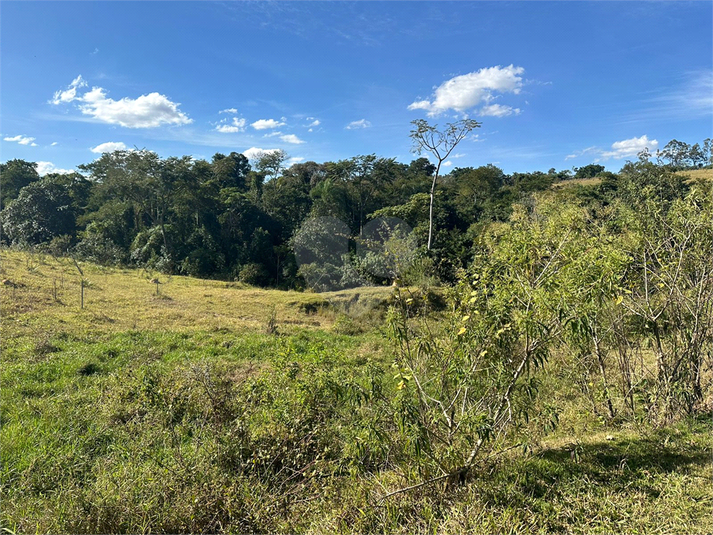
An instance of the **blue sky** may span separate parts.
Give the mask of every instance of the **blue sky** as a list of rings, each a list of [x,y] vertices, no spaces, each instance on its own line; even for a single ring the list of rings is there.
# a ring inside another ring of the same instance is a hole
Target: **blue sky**
[[[370,153],[410,162],[410,121],[421,118],[441,124],[467,116],[483,123],[474,135],[462,142],[450,160],[451,168],[495,163],[507,172],[571,168],[596,161],[615,171],[645,146],[655,150],[674,138],[694,144],[713,134],[713,4],[709,2],[289,2],[4,2],[0,6],[0,161],[16,158],[41,162],[41,170],[69,169],[97,158],[103,149],[141,147],[165,156],[189,155],[208,159],[216,152],[258,153],[257,149],[284,149],[294,162],[335,160]]]

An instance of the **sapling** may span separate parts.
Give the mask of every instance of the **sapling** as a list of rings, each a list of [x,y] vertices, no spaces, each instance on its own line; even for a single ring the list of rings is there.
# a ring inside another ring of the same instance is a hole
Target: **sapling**
[[[80,309],[84,309],[84,295],[85,281],[84,274],[78,263],[74,257],[72,257],[75,266],[80,274]]]

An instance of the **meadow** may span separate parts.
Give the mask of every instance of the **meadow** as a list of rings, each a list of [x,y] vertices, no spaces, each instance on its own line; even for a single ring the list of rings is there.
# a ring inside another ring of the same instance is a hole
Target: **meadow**
[[[418,481],[398,434],[398,397],[402,385],[393,364],[398,350],[385,320],[395,289],[377,286],[323,294],[258,289],[238,283],[159,275],[139,269],[108,268],[80,262],[86,284],[83,310],[80,306],[80,274],[71,259],[4,249],[2,253],[2,403],[0,407],[1,498],[0,527],[5,533],[211,532],[334,533],[459,533],[587,532],[704,533],[713,531],[711,477],[712,426],[709,413],[654,427],[644,420],[610,421],[595,413],[575,379],[568,353],[553,353],[547,373],[541,373],[537,411],[553,404],[558,407],[558,425],[550,427],[523,424],[520,436],[506,436],[496,454],[484,458],[464,481],[444,480],[388,496]],[[443,321],[443,306],[424,307],[421,313],[436,325]]]

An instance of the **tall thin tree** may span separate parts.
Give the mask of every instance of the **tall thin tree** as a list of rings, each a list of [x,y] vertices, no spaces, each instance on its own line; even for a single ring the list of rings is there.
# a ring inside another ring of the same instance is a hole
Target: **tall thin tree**
[[[426,152],[434,156],[437,162],[430,193],[429,214],[429,229],[427,249],[430,251],[433,239],[434,199],[441,167],[458,144],[474,129],[482,125],[473,119],[464,119],[451,123],[447,123],[445,129],[439,131],[436,125],[430,125],[424,118],[412,121],[413,128],[410,133],[413,144],[412,151],[419,155]]]

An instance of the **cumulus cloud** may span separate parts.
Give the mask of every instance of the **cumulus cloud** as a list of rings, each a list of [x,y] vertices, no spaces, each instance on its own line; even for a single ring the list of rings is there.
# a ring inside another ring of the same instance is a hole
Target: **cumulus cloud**
[[[300,163],[301,162],[305,160],[305,158],[303,157],[293,157],[289,159],[288,159],[286,163],[288,167],[294,164]]]
[[[595,146],[589,147],[566,156],[564,160],[567,160],[589,155],[595,157],[594,162],[611,159],[615,159],[635,158],[643,149],[648,149],[652,152],[658,148],[658,140],[654,139],[649,139],[647,135],[643,135],[640,137],[635,137],[615,142],[611,146],[610,150],[604,150]]]
[[[11,142],[16,142],[21,145],[38,146],[34,142],[36,138],[22,135],[17,135],[15,136],[2,138],[6,141]]]
[[[83,114],[91,116],[103,122],[119,125],[130,128],[147,128],[160,126],[164,124],[172,124],[177,125],[188,124],[193,121],[178,109],[179,104],[171,101],[165,96],[155,92],[140,96],[135,99],[125,97],[117,101],[107,97],[103,88],[95,87],[81,98],[84,103],[79,107]]]
[[[52,142],[50,146],[54,146],[58,145],[58,142]]]
[[[173,102],[165,96],[155,92],[140,96],[135,99],[127,97],[117,100],[108,97],[104,88],[94,87],[80,96],[77,91],[88,84],[79,76],[70,85],[67,89],[58,91],[50,102],[56,105],[61,103],[78,102],[78,107],[83,114],[88,115],[104,123],[115,124],[130,128],[149,128],[164,125],[180,125],[192,123],[192,119],[178,109],[181,104]]]
[[[252,127],[257,130],[262,130],[275,128],[286,125],[286,123],[282,121],[278,121],[273,119],[261,119],[251,123]]]
[[[232,133],[243,132],[246,128],[246,121],[244,118],[240,118],[234,117],[230,124],[225,123],[217,125],[215,129],[219,132],[224,133]]]
[[[447,161],[442,164],[444,167],[448,167],[452,166],[452,161],[449,160]]]
[[[524,68],[511,65],[505,67],[499,66],[485,68],[449,79],[436,88],[431,100],[425,99],[415,101],[408,106],[408,110],[426,110],[429,116],[438,115],[448,110],[454,110],[458,112],[464,112],[480,104],[487,104],[497,97],[494,93],[508,93],[519,94],[523,83],[522,76]]]
[[[266,154],[273,153],[278,151],[281,149],[265,149],[254,147],[252,147],[242,152],[243,155],[250,160],[257,159]]]
[[[113,152],[119,150],[126,150],[127,146],[122,142],[106,142],[89,149],[94,153],[103,154],[101,153]]]
[[[77,90],[88,85],[87,84],[80,74],[78,77],[73,80],[65,90],[60,90],[56,91],[53,97],[50,101],[50,103],[57,105],[61,103],[67,103],[76,100]]]
[[[306,142],[300,139],[295,135],[293,134],[287,134],[285,135],[281,135],[280,138],[282,141],[293,144],[301,144]]]
[[[522,111],[518,108],[514,108],[510,106],[502,105],[496,103],[484,106],[480,111],[480,115],[484,116],[503,117],[511,115],[518,115]]]
[[[349,130],[356,129],[360,129],[367,128],[371,127],[371,122],[365,119],[361,119],[361,120],[351,122],[344,128]]]
[[[235,108],[229,108],[219,111],[219,114],[224,114],[222,113],[231,114],[237,114],[238,112],[239,111]]]
[[[52,173],[63,174],[70,174],[76,171],[72,170],[57,168],[52,162],[44,161],[37,161],[37,171],[40,176]]]
[[[617,159],[621,159],[629,157],[636,157],[638,153],[647,148],[651,151],[655,150],[658,146],[658,141],[654,139],[653,140],[649,140],[646,134],[638,138],[634,137],[634,138],[618,141],[612,144],[610,151],[603,151],[602,156],[606,159],[610,158]]]

